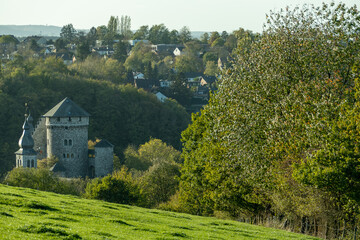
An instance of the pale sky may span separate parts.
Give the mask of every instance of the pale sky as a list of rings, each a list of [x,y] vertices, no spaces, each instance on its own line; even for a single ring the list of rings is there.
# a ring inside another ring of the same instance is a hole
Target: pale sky
[[[184,26],[188,26],[191,31],[226,31],[230,32],[241,27],[256,32],[261,32],[263,24],[265,21],[265,15],[272,10],[279,10],[288,6],[293,6],[307,4],[312,4],[319,6],[323,2],[331,3],[327,0],[227,0],[125,0],[55,0],[0,0],[0,25],[52,25],[61,27],[71,22],[76,29],[88,29],[102,25],[106,25],[111,16],[118,16],[127,15],[131,17],[132,29],[136,30],[143,25],[152,25],[164,23],[170,30],[175,29],[179,30]],[[360,0],[342,0],[348,7],[356,4],[359,10],[360,4]]]

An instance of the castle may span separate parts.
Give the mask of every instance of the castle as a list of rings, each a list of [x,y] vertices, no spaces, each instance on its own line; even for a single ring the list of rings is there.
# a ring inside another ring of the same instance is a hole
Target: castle
[[[37,168],[37,160],[55,156],[59,161],[49,169],[62,177],[72,178],[75,177],[98,177],[107,175],[113,171],[113,145],[104,139],[96,143],[94,149],[88,149],[88,130],[90,114],[77,105],[70,98],[66,98],[42,116],[38,122],[37,127],[33,127],[33,120],[30,114],[25,116],[25,121],[23,127],[23,133],[19,140],[19,145],[20,149],[15,153],[16,157],[16,167],[20,167]]]

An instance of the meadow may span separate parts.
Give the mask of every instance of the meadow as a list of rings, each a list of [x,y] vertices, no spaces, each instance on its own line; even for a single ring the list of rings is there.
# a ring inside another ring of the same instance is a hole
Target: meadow
[[[210,217],[203,217],[185,214],[136,207],[127,205],[117,204],[96,200],[91,200],[69,195],[63,195],[24,188],[13,187],[0,184],[0,239],[128,239],[225,239],[317,239],[312,237],[280,230],[268,228],[227,220],[223,220]]]

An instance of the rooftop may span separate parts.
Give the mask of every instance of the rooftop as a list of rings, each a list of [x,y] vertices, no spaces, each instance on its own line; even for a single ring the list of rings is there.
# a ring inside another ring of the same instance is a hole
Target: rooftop
[[[88,117],[91,115],[90,114],[76,104],[70,99],[67,97],[64,99],[49,111],[45,114],[42,116],[47,117]]]

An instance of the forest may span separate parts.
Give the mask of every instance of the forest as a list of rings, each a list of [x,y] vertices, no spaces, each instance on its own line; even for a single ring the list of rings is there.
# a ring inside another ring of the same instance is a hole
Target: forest
[[[53,106],[64,93],[85,108],[94,117],[90,126],[90,137],[105,137],[117,146],[116,152],[121,160],[116,172],[102,179],[85,180],[80,196],[207,216],[215,216],[281,228],[329,239],[350,239],[356,236],[360,218],[360,130],[359,126],[360,112],[360,15],[357,8],[334,3],[324,4],[320,6],[306,5],[269,13],[262,33],[256,36],[249,31],[239,30],[236,35],[236,46],[228,56],[228,62],[219,73],[216,90],[212,91],[209,102],[199,113],[193,113],[190,120],[184,108],[175,101],[160,103],[151,94],[120,81],[116,83],[110,73],[108,79],[100,79],[100,75],[93,77],[89,66],[92,56],[68,68],[55,58],[40,60],[17,58],[6,63],[1,71],[0,100],[0,131],[4,137],[0,140],[0,164],[10,171],[17,138],[20,134],[24,102],[31,102],[35,116],[39,116],[49,106]],[[6,181],[10,184],[21,185],[20,176],[24,176],[23,170],[13,170]],[[130,66],[131,54],[122,64],[125,69]],[[156,69],[154,61],[150,66],[144,63],[138,66]],[[152,55],[138,55],[134,60]],[[49,186],[39,187],[53,192]],[[102,60],[91,66],[101,66]],[[32,175],[41,179],[40,172]],[[142,43],[134,48],[143,48]],[[112,60],[116,63],[122,60]]]

